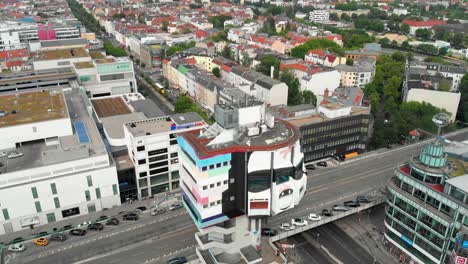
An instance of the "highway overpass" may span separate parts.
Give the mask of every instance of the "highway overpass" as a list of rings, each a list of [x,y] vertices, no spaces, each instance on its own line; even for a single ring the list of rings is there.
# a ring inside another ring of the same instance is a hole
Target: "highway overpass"
[[[97,235],[91,235],[67,241],[62,244],[52,243],[46,248],[41,248],[32,246],[26,251],[16,256],[9,264],[20,263],[69,263],[73,262],[86,263],[123,263],[127,264],[138,263],[143,263],[147,260],[152,263],[165,258],[169,254],[176,251],[180,254],[193,254],[193,248],[196,243],[194,236],[196,229],[186,212],[181,211],[167,213],[160,216],[143,218],[129,227],[122,226],[117,229],[106,228]],[[358,195],[369,194],[378,190],[383,190],[388,180],[393,174],[397,164],[406,161],[413,155],[417,154],[426,141],[404,146],[400,146],[390,150],[386,149],[371,152],[346,162],[339,166],[317,170],[309,171],[308,175],[307,192],[299,206],[285,213],[269,218],[265,224],[277,229],[282,222],[287,222],[296,217],[304,217],[311,213],[320,213],[321,209],[326,208],[330,209],[334,205],[353,198]],[[448,140],[459,141],[468,140],[468,129],[464,129],[445,136]],[[129,259],[125,256],[134,256]]]

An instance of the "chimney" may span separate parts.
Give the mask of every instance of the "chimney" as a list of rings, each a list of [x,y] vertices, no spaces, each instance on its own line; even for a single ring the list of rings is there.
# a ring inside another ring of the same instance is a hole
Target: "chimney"
[[[272,78],[273,80],[274,76],[274,66],[271,66],[270,71],[270,78]]]
[[[329,91],[327,87],[324,92],[323,98],[325,98],[329,97]]]

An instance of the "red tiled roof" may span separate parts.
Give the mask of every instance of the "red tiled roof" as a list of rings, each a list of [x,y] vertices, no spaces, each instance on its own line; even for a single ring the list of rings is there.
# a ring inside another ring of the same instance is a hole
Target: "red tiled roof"
[[[442,20],[433,20],[421,21],[417,21],[406,19],[401,23],[408,24],[409,26],[416,27],[431,27],[439,25],[443,25],[447,23],[446,22]]]
[[[325,56],[325,52],[321,49],[312,49],[314,50],[309,50],[307,54],[308,56],[309,54],[309,56],[314,54],[320,56],[318,57],[323,57]]]
[[[194,58],[190,58],[188,59],[184,59],[184,62],[188,64],[196,64],[196,60]]]
[[[280,70],[294,69],[302,71],[306,71],[307,70],[307,66],[299,63],[285,64],[281,63],[280,66]]]
[[[231,72],[231,67],[230,67],[227,65],[223,65],[222,64],[221,69],[227,72]]]
[[[169,60],[167,59],[163,59],[163,63],[166,64],[170,63],[169,62]]]
[[[195,34],[196,36],[196,38],[202,38],[208,36],[208,33],[206,31],[202,30],[197,30]]]
[[[251,40],[255,42],[264,43],[266,42],[266,38],[264,37],[253,35],[251,35]]]
[[[325,58],[328,62],[333,63],[336,59],[337,57],[333,55],[329,55],[331,54],[325,56],[327,57]]]
[[[14,58],[27,57],[29,56],[29,52],[28,49],[18,49],[16,50],[0,51],[0,59]]]
[[[6,61],[6,66],[8,67],[12,67],[19,66],[23,65],[23,61],[21,60],[16,60],[14,61]]]

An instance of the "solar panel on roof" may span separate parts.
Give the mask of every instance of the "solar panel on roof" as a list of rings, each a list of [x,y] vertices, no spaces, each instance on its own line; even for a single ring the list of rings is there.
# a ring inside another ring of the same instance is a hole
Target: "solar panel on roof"
[[[90,142],[90,141],[87,130],[85,125],[82,121],[78,121],[74,123],[75,130],[80,144],[86,144]]]

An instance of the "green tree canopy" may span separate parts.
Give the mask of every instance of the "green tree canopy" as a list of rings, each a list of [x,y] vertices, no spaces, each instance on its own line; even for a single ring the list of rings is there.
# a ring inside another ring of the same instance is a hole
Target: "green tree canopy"
[[[329,51],[339,55],[343,55],[344,54],[343,50],[339,45],[334,42],[330,40],[324,39],[313,39],[308,41],[303,44],[296,47],[291,50],[291,55],[297,58],[299,58],[303,59],[309,50],[316,49],[320,49],[329,50]]]
[[[218,78],[222,77],[221,76],[220,68],[219,67],[215,67],[212,69],[212,73]]]
[[[265,75],[270,76],[271,67],[273,66],[274,68],[273,77],[278,79],[279,75],[280,65],[280,61],[273,55],[267,55],[262,58],[261,58],[260,62],[256,67],[256,71],[263,73]]]

